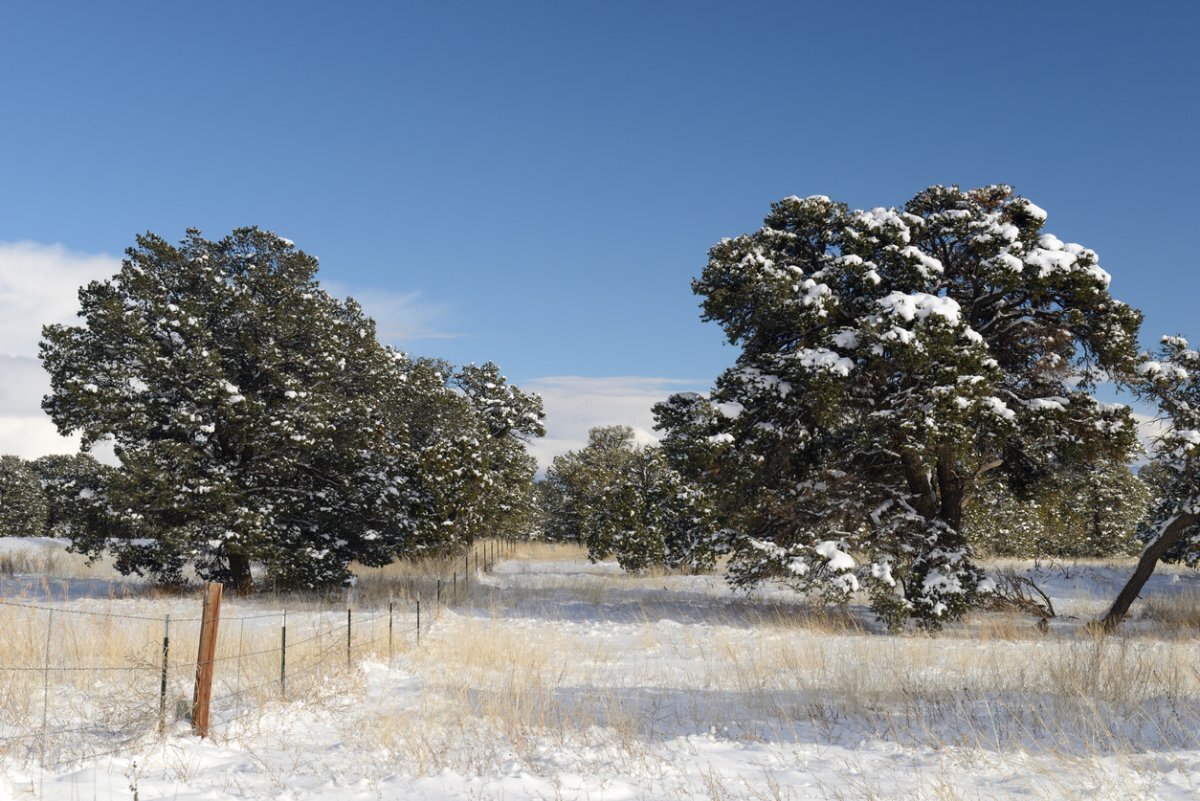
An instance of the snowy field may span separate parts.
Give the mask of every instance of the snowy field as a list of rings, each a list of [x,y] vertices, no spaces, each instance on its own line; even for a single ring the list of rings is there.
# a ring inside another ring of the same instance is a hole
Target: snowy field
[[[402,593],[390,618],[380,575],[349,597],[356,618],[346,661],[345,604],[269,597],[224,605],[212,737],[200,741],[174,713],[189,697],[199,602],[193,597],[154,597],[143,584],[88,572],[54,543],[0,542],[0,592],[0,765],[0,798],[95,799],[595,799],[1191,799],[1200,795],[1200,582],[1191,570],[1156,574],[1123,635],[1097,640],[1081,628],[1110,601],[1129,566],[1011,563],[1049,593],[1059,615],[1044,634],[1030,617],[985,612],[940,635],[887,635],[858,607],[843,613],[814,613],[783,592],[734,598],[717,577],[623,576],[613,563],[589,564],[577,549],[524,548],[473,579],[469,591],[437,609],[430,579],[402,584],[424,595],[420,643],[411,596]],[[173,617],[166,732],[158,734],[161,641],[165,614]],[[288,697],[281,698],[277,647],[284,606],[289,607]]]

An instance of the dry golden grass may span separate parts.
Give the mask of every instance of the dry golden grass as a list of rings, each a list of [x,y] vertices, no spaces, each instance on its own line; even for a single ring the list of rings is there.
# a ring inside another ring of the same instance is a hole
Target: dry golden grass
[[[228,606],[220,640],[217,703],[218,738],[254,730],[280,698],[277,607],[289,606],[288,697],[335,710],[344,720],[342,736],[393,770],[426,776],[448,768],[470,775],[489,772],[515,755],[524,765],[540,764],[548,750],[578,755],[571,769],[586,772],[590,759],[645,767],[662,740],[712,731],[747,742],[820,743],[875,738],[910,746],[1016,760],[1043,783],[1030,797],[1066,796],[1069,775],[1112,784],[1097,766],[1099,757],[1116,757],[1123,797],[1144,798],[1137,759],[1144,753],[1200,748],[1200,647],[1194,637],[1200,598],[1185,596],[1148,603],[1138,636],[1096,636],[1075,625],[1039,632],[1027,616],[981,613],[943,634],[883,635],[845,610],[811,609],[789,603],[673,594],[662,577],[579,572],[559,578],[539,577],[537,593],[515,581],[473,577],[472,594],[441,610],[425,605],[426,634],[414,648],[411,598],[429,599],[438,577],[463,568],[459,557],[364,570],[352,595],[356,608],[352,659],[390,660],[398,669],[383,686],[404,691],[364,702],[364,672],[346,667],[344,606],[327,599],[281,597]],[[89,731],[52,734],[48,748],[52,761],[156,733],[162,623],[118,618],[0,607],[1,666],[24,668],[1,675],[0,734],[0,754],[39,758],[44,704],[51,733],[85,720]],[[174,622],[168,698],[190,700],[197,622]],[[580,560],[578,546],[521,544],[506,558],[563,562]],[[861,784],[830,789],[827,798],[888,798],[866,777]],[[930,775],[921,798],[957,798],[952,776]],[[571,600],[574,618],[555,618],[555,606],[537,607],[547,589]],[[634,604],[646,597],[642,612],[605,619],[602,604]],[[714,772],[706,790],[715,799],[741,794]],[[389,596],[398,604],[390,650],[385,609]],[[48,622],[52,643],[49,694],[44,673]],[[113,601],[107,610],[125,612],[130,604]],[[591,603],[597,614],[578,614]]]
[[[520,561],[587,561],[588,553],[586,546],[576,543],[554,543],[535,541],[517,541],[511,545],[511,558]]]
[[[0,576],[32,575],[55,580],[73,579],[118,578],[118,574],[111,568],[111,559],[103,558],[90,562],[85,556],[67,551],[55,543],[0,551]]]
[[[1154,636],[1181,638],[1195,638],[1200,632],[1200,591],[1193,590],[1176,594],[1169,597],[1151,596],[1141,602],[1141,617],[1151,622]]]

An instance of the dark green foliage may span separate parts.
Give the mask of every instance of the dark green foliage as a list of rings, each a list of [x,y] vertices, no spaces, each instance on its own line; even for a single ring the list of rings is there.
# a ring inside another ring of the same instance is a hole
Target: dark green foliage
[[[48,514],[47,503],[37,476],[29,464],[16,455],[0,455],[0,536],[27,537],[45,536]]]
[[[1007,488],[1003,482],[991,482],[982,487],[966,515],[964,529],[971,542],[982,551],[993,555],[1032,558],[1052,557],[1061,558],[1128,556],[1136,554],[1143,547],[1135,535],[1151,508],[1152,490],[1122,463],[1103,463],[1085,469],[1053,474],[1028,497],[1022,498]]]
[[[467,365],[454,376],[452,384],[462,392],[472,409],[481,429],[478,439],[486,480],[480,493],[478,514],[482,536],[526,538],[532,535],[537,519],[537,500],[533,482],[537,467],[536,462],[526,449],[524,444],[533,438],[544,436],[542,400],[539,396],[527,393],[508,383],[495,364],[489,362],[481,366]]]
[[[761,230],[716,243],[694,291],[703,298],[704,319],[719,323],[740,351],[736,364],[719,377],[711,398],[679,397],[655,409],[673,462],[702,484],[732,530],[731,581],[740,586],[775,580],[829,600],[844,600],[857,590],[868,590],[877,611],[895,626],[911,618],[931,627],[957,617],[978,600],[982,577],[964,533],[964,515],[978,483],[993,477],[1036,484],[1051,474],[1105,458],[1122,461],[1136,442],[1128,408],[1098,403],[1089,392],[1098,378],[1124,375],[1133,364],[1140,314],[1113,299],[1095,253],[1043,232],[1044,212],[1002,185],[967,191],[933,186],[899,209],[854,211],[825,197],[788,198],[774,205]]]
[[[153,235],[140,236],[116,276],[81,289],[82,325],[46,327],[41,356],[51,377],[52,393],[42,403],[63,434],[81,432],[86,445],[111,436],[123,468],[107,482],[107,509],[121,535],[113,547],[122,568],[177,582],[183,563],[193,560],[200,575],[248,588],[250,560],[262,562],[276,586],[318,587],[344,581],[350,560],[381,565],[410,547],[414,534],[413,511],[420,500],[414,488],[415,457],[394,417],[400,405],[393,398],[404,372],[395,354],[377,344],[373,325],[355,302],[332,299],[315,281],[316,260],[271,233],[249,227],[213,243],[194,231],[177,247]],[[84,537],[75,547],[94,555],[106,546],[102,537]]]
[[[636,573],[655,567],[693,571],[711,571],[717,556],[712,528],[713,513],[703,493],[688,483],[670,466],[660,447],[636,447],[630,427],[612,426],[591,429],[588,444],[581,450],[556,457],[543,485],[547,536],[557,540],[575,539],[587,545],[590,558],[597,560],[615,556],[622,568]]]
[[[115,469],[99,462],[89,454],[82,453],[74,455],[48,455],[35,460],[30,464],[41,484],[48,505],[47,531],[50,536],[63,537],[83,542],[93,538],[102,539],[113,534],[113,528],[105,507],[106,486],[115,474]]]

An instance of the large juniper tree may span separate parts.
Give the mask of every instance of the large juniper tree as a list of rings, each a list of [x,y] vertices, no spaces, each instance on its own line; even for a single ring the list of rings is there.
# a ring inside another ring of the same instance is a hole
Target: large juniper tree
[[[120,524],[122,537],[115,545],[120,566],[167,580],[178,579],[182,565],[192,559],[201,575],[249,588],[251,560],[262,561],[280,586],[316,586],[344,580],[351,559],[379,565],[407,547],[414,533],[414,458],[404,427],[395,425],[393,395],[404,376],[397,356],[377,343],[374,325],[354,302],[333,299],[315,282],[316,260],[270,232],[247,227],[215,242],[192,230],[177,247],[152,234],[139,237],[114,278],[91,283],[80,291],[82,325],[45,327],[41,354],[53,388],[42,404],[63,434],[81,432],[85,446],[111,437],[122,467],[105,485],[108,512]],[[82,541],[85,552],[104,548],[104,537]]]
[[[715,244],[694,291],[703,298],[704,319],[718,322],[741,352],[735,365],[719,378],[710,400],[691,395],[658,407],[670,448],[683,448],[693,469],[721,491],[722,508],[743,535],[735,540],[730,577],[738,584],[777,579],[839,600],[861,587],[871,591],[876,609],[894,623],[911,616],[932,625],[959,615],[976,597],[982,580],[962,531],[964,510],[980,481],[998,477],[1018,485],[1105,452],[1111,458],[1134,445],[1129,409],[1100,403],[1090,393],[1096,382],[1130,367],[1141,315],[1112,298],[1095,253],[1044,231],[1045,213],[1004,185],[966,191],[953,187],[930,187],[902,207],[854,211],[825,197],[788,198],[775,204],[760,230]]]

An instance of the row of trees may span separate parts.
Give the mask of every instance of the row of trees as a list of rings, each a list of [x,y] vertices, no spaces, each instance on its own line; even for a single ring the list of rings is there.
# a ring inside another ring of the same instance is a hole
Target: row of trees
[[[1147,521],[1158,488],[1122,463],[1107,461],[1080,469],[1066,470],[1047,477],[1045,482],[1021,495],[1015,494],[1000,481],[982,485],[963,519],[968,541],[978,550],[991,555],[1030,558],[1049,557],[1068,558],[1136,555],[1144,545],[1137,536],[1140,526]],[[1153,469],[1142,469],[1145,474],[1155,474]]]
[[[80,433],[85,447],[109,439],[121,464],[75,501],[87,507],[89,525],[71,531],[72,547],[92,557],[111,550],[119,569],[178,582],[185,564],[193,564],[200,576],[251,589],[251,562],[261,563],[274,587],[317,587],[346,581],[350,564],[384,565],[397,557],[456,547],[481,534],[523,533],[535,514],[534,463],[522,441],[543,434],[541,399],[509,384],[493,364],[455,369],[441,361],[410,357],[378,343],[374,324],[354,301],[333,298],[316,283],[317,261],[270,232],[246,227],[217,242],[191,231],[177,247],[153,235],[140,236],[115,277],[80,289],[81,325],[45,327],[41,355],[53,388],[42,404],[63,435]]]
[[[37,537],[42,536],[70,537],[90,526],[89,500],[112,469],[86,454],[73,455],[48,455],[28,462],[15,455],[0,456],[0,533],[7,536]]]
[[[1018,553],[1048,547],[1032,533],[1041,525],[1076,533],[1055,545],[1066,552],[1131,549],[1128,532],[1148,503],[1147,492],[1126,469],[1138,446],[1131,409],[1095,398],[1099,382],[1122,384],[1161,406],[1173,424],[1154,468],[1156,504],[1145,557],[1194,559],[1200,492],[1193,491],[1199,356],[1180,338],[1168,338],[1155,359],[1136,351],[1141,314],[1113,298],[1095,252],[1045,231],[1046,213],[1004,185],[971,190],[932,186],[899,208],[853,209],[822,196],[780,200],[757,231],[717,243],[694,286],[707,320],[719,323],[740,354],[708,395],[678,394],[654,408],[662,447],[637,447],[628,429],[596,429],[585,449],[556,459],[540,492],[548,534],[583,538],[595,559],[615,553],[629,570],[658,565],[703,569],[728,552],[730,581],[743,588],[772,580],[834,602],[864,590],[884,620],[936,626],[961,614],[990,590],[975,550]],[[249,586],[251,560],[262,562],[277,585],[314,586],[342,581],[352,560],[378,565],[403,554],[455,546],[479,533],[528,531],[535,512],[532,465],[521,440],[542,434],[540,400],[507,384],[493,365],[460,369],[383,348],[358,304],[330,297],[315,281],[316,261],[269,232],[245,228],[216,243],[193,232],[177,247],[151,235],[140,238],[116,277],[81,290],[83,325],[46,327],[41,354],[53,386],[43,405],[64,434],[80,432],[86,445],[110,438],[122,465],[85,494],[91,523],[72,540],[89,555],[112,547],[122,568],[174,581],[187,561],[207,576]]]

